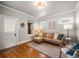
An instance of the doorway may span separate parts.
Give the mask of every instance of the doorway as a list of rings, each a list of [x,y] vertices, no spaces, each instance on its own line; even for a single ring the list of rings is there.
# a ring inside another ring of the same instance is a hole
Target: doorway
[[[12,47],[17,45],[18,39],[18,25],[17,27],[18,23],[18,19],[14,17],[5,16],[4,19],[4,36],[5,48],[7,48]]]

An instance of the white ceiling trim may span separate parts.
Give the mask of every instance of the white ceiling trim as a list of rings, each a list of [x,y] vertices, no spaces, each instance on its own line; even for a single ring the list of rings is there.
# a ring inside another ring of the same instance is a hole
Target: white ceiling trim
[[[3,1],[38,1],[36,0],[0,0]],[[43,0],[46,1],[79,1],[79,0]]]
[[[39,18],[41,19],[48,19],[48,18],[60,15],[71,12],[76,11],[76,9],[71,9],[73,10],[70,10],[58,13],[58,14],[51,15],[42,17]]]
[[[79,7],[79,1],[76,5],[76,11]]]
[[[3,7],[11,10],[25,15],[27,16],[28,14],[28,18],[30,16],[36,20],[37,19],[47,19],[47,18],[59,15],[71,12],[76,11],[77,6],[78,5],[79,7],[79,1],[76,6],[76,8],[75,8],[71,10],[66,11],[58,13],[58,14],[51,15],[40,17],[35,17],[29,14],[23,12],[15,9],[2,4],[0,4],[0,6],[2,6]]]
[[[21,11],[15,9],[2,4],[0,4],[0,6],[8,9],[16,12],[20,13],[24,15],[27,15],[33,18],[37,18],[33,16],[25,13]]]

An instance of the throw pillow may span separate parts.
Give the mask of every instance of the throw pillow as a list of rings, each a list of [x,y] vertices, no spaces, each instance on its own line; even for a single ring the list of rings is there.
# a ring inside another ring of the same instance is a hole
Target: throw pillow
[[[54,39],[57,39],[58,35],[59,34],[54,34]]]
[[[57,38],[59,40],[60,40],[61,34],[59,34]]]
[[[65,53],[72,56],[73,56],[75,51],[76,50],[70,49]]]
[[[62,39],[64,35],[62,33],[59,39],[62,40]]]

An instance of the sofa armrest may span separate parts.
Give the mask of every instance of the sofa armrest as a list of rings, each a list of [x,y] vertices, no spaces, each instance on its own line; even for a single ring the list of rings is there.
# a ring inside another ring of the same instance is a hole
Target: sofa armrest
[[[60,40],[61,44],[60,42],[61,46],[65,46],[66,45],[64,41],[65,40]]]

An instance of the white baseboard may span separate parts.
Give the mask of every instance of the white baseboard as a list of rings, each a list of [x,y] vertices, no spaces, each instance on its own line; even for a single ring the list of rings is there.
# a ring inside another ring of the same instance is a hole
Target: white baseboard
[[[29,42],[30,41],[32,41],[32,39],[28,39],[30,40],[26,40],[18,43],[16,44],[18,45]]]
[[[13,46],[12,47],[19,45],[25,43],[32,41],[32,39],[28,39],[30,40],[27,40],[20,42]],[[0,50],[5,50],[3,49],[12,48],[10,47],[6,47],[8,48],[0,48]]]

